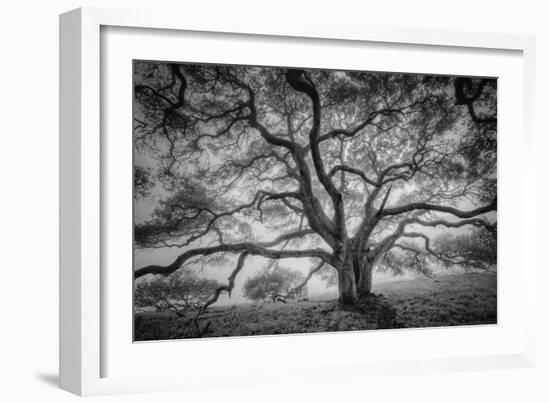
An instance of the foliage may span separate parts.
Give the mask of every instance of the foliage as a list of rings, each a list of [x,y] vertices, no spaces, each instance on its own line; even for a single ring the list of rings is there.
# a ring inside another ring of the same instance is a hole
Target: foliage
[[[395,275],[402,275],[407,271],[411,271],[428,277],[432,276],[431,266],[434,262],[434,258],[430,259],[428,255],[424,253],[417,252],[413,246],[410,246],[410,249],[405,250],[405,249],[394,248],[386,253],[377,268],[382,272],[389,272]]]
[[[285,297],[291,296],[296,297],[303,296],[306,291],[305,287],[295,290],[298,285],[305,279],[302,273],[279,265],[268,265],[255,275],[248,278],[245,283],[243,289],[244,296],[252,301],[273,300],[278,296]]]
[[[408,270],[430,277],[433,276],[433,269],[443,267],[447,268],[458,267],[468,270],[491,270],[496,267],[497,259],[497,250],[496,227],[473,227],[467,231],[457,234],[447,232],[425,239],[428,253],[420,253],[417,248],[412,242],[406,243],[401,243],[402,247],[392,249],[385,254],[378,267],[380,271],[390,272],[396,275],[401,275]]]
[[[150,196],[150,190],[154,187],[154,183],[151,177],[151,170],[138,165],[134,165],[134,199],[142,199],[146,197]]]
[[[179,313],[183,313],[198,310],[210,299],[219,285],[217,281],[198,277],[195,272],[188,268],[184,268],[166,277],[158,277],[150,281],[144,281],[136,283],[134,293],[134,303],[137,308],[148,308],[152,307],[159,311],[165,311],[169,310]]]
[[[434,242],[438,250],[444,251],[449,258],[442,261],[448,265],[457,265],[469,268],[488,269],[496,267],[497,259],[497,246],[496,231],[490,231],[484,228],[476,228],[469,231],[468,233],[455,236],[449,233],[443,234],[436,238]]]

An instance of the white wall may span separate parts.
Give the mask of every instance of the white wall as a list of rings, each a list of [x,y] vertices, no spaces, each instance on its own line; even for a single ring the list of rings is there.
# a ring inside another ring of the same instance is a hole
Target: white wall
[[[258,13],[265,9],[265,18],[280,18],[283,25],[287,13],[313,13],[327,19],[354,19],[370,24],[535,34],[537,38],[539,92],[537,96],[539,121],[543,121],[550,110],[549,84],[550,64],[550,32],[545,2],[526,0],[516,2],[467,0],[449,2],[421,0],[411,1],[290,1],[283,0],[265,1],[161,1],[124,0],[107,2],[59,0],[55,1],[12,0],[3,2],[1,11],[0,114],[1,185],[0,230],[2,255],[0,293],[3,309],[0,323],[0,399],[7,402],[28,401],[56,402],[75,401],[75,397],[54,387],[57,375],[58,209],[58,14],[81,5],[99,5],[115,7],[160,7],[178,3],[188,14],[200,9],[229,16],[236,12]],[[389,378],[383,377],[352,381],[345,385],[306,385],[301,388],[267,388],[100,398],[96,400],[122,402],[184,401],[266,402],[371,400],[439,402],[490,401],[550,401],[547,385],[550,373],[548,310],[541,307],[550,307],[548,296],[540,295],[539,365],[536,369]],[[548,183],[542,176],[550,172],[546,163],[550,134],[539,122],[539,185]],[[543,224],[548,224],[548,212],[539,211],[539,249],[545,250]],[[548,189],[539,186],[539,206],[548,206]],[[545,271],[540,278],[540,284],[547,284],[550,276]],[[346,388],[344,395],[340,395],[342,386]]]

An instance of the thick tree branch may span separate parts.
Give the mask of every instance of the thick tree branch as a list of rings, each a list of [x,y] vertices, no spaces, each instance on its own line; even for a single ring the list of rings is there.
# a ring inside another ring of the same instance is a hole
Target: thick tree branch
[[[214,295],[202,306],[201,311],[205,311],[207,308],[218,300],[221,293],[225,291],[230,297],[235,284],[235,279],[238,274],[242,269],[244,265],[245,260],[249,253],[245,252],[239,256],[236,267],[232,272],[228,278],[228,284],[218,287],[215,291]]]
[[[336,187],[327,173],[325,169],[319,146],[319,138],[321,123],[321,106],[318,92],[313,83],[303,70],[298,70],[288,69],[285,76],[287,81],[292,88],[297,91],[305,94],[311,99],[313,111],[312,126],[309,132],[309,142],[313,163],[318,179],[332,200],[334,209],[334,221],[337,237],[341,240],[346,237],[346,225],[343,201],[342,195]]]
[[[228,252],[233,253],[246,252],[251,255],[260,256],[272,259],[299,258],[305,257],[312,258],[318,258],[330,263],[332,260],[331,256],[325,251],[321,249],[289,250],[275,250],[270,248],[288,239],[299,238],[314,232],[310,230],[299,231],[282,235],[270,242],[256,243],[246,242],[234,244],[222,244],[216,246],[192,249],[185,252],[180,255],[170,264],[165,266],[155,265],[151,265],[143,267],[134,271],[134,277],[137,278],[149,274],[156,274],[167,275],[176,271],[190,258],[200,255],[206,256],[222,252]]]
[[[488,124],[495,125],[497,122],[497,118],[493,116],[480,117],[475,110],[474,104],[481,96],[485,87],[489,84],[490,80],[488,79],[482,79],[477,86],[475,92],[471,96],[466,95],[465,88],[474,86],[471,78],[461,77],[455,78],[455,93],[456,103],[459,105],[466,105],[470,116],[475,123],[482,124]]]
[[[313,163],[317,174],[318,179],[330,196],[334,199],[340,194],[328,175],[325,169],[319,146],[319,136],[321,124],[321,107],[319,93],[311,81],[303,70],[298,70],[288,69],[286,75],[286,79],[289,84],[294,90],[306,94],[310,99],[312,103],[313,113],[312,126],[309,132],[309,141]]]
[[[436,211],[451,214],[459,218],[469,218],[497,210],[497,200],[496,196],[491,203],[485,206],[471,210],[461,210],[453,207],[430,204],[431,203],[420,202],[412,203],[407,205],[391,208],[383,209],[380,214],[383,217],[397,215],[417,210]]]
[[[297,143],[285,139],[281,136],[274,135],[264,126],[257,119],[257,110],[255,104],[255,93],[251,86],[235,78],[234,79],[235,83],[247,92],[249,99],[247,103],[249,107],[250,111],[249,123],[251,127],[257,130],[264,139],[270,144],[288,149],[293,157],[298,169],[297,170],[299,177],[300,189],[303,196],[301,199],[304,207],[304,212],[308,220],[311,227],[316,230],[325,241],[331,246],[335,244],[336,233],[334,223],[328,218],[323,210],[319,201],[313,192],[311,176],[307,163],[300,148]]]

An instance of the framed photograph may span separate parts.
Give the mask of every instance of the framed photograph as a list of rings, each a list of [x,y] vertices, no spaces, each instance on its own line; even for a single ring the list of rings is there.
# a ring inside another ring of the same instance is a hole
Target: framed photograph
[[[311,380],[330,380],[384,373],[391,374],[534,366],[534,296],[536,267],[530,239],[535,221],[529,191],[531,184],[534,87],[534,39],[528,36],[385,28],[300,20],[281,25],[237,16],[232,20],[146,11],[85,8],[62,14],[60,21],[60,126],[61,240],[60,289],[60,382],[63,389],[85,395]],[[211,366],[212,359],[227,362],[232,366]]]

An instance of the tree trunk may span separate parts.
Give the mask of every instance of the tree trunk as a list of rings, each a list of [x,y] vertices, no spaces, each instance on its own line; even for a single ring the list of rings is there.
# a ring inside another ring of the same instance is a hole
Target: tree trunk
[[[367,261],[359,268],[359,274],[360,272],[359,278],[357,282],[357,294],[359,299],[363,299],[367,298],[370,294],[372,289],[372,285],[373,265]]]
[[[339,298],[340,303],[344,306],[351,306],[357,303],[358,299],[353,262],[351,258],[346,258],[343,264],[338,271],[338,276]]]

